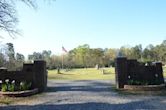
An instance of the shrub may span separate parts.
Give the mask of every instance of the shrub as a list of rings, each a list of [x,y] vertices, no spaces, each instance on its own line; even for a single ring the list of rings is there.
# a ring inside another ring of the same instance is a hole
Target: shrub
[[[5,83],[3,84],[2,85],[2,89],[1,90],[2,92],[6,92],[7,90],[7,84]]]
[[[8,91],[12,92],[15,91],[15,84],[11,84],[13,83],[9,84],[8,85]]]
[[[24,91],[25,90],[29,90],[31,87],[31,83],[28,83],[25,81],[21,82],[20,83],[20,90]]]
[[[1,91],[4,92],[8,91],[12,92],[17,91],[22,91],[31,89],[31,83],[27,83],[26,81],[23,81],[18,85],[15,84],[15,81],[13,81],[10,83],[9,81],[5,81],[5,83],[2,83],[1,87]]]

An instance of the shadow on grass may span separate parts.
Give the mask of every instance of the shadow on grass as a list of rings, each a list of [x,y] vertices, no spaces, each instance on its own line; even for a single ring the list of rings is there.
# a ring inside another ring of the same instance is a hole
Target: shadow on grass
[[[74,75],[76,74],[66,73],[61,72],[56,74],[63,75]]]
[[[149,101],[147,100],[140,100],[142,101],[128,102],[130,103],[114,104],[104,103],[92,102],[82,103],[66,104],[49,104],[33,105],[22,105],[10,106],[6,106],[0,107],[0,110],[130,110],[147,109],[158,109],[160,108],[156,108],[153,104],[146,103]],[[165,106],[165,104],[162,105]]]

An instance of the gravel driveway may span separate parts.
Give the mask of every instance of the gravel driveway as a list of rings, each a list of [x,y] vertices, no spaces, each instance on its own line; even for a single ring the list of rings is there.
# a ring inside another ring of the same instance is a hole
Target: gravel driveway
[[[6,106],[7,105],[2,105],[0,106],[0,110],[137,110],[141,109],[142,110],[157,109],[162,110],[166,110],[166,96],[148,95],[130,95],[120,94],[113,89],[114,83],[115,85],[114,81],[104,80],[99,80],[77,81],[55,81],[49,80],[48,83],[48,88],[46,92],[41,94],[29,97],[23,98],[20,100],[18,100],[10,105]]]

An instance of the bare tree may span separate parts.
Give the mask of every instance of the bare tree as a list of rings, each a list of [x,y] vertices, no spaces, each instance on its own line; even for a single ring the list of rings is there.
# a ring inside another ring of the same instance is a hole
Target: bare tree
[[[17,22],[18,24],[17,12],[16,8],[15,5],[16,7],[16,2],[22,2],[31,7],[35,8],[36,4],[35,6],[35,1],[37,0],[0,0],[0,31],[4,31],[8,33],[10,37],[14,38],[16,34],[19,34],[19,32],[17,28],[16,29]]]

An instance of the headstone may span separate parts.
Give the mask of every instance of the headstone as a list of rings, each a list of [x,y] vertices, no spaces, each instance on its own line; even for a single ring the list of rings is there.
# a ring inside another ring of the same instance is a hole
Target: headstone
[[[57,70],[57,74],[60,74],[60,68],[58,66]]]
[[[95,67],[98,71],[99,68],[99,65],[97,63]]]
[[[101,71],[103,75],[104,73],[105,75],[105,71],[103,67]]]

